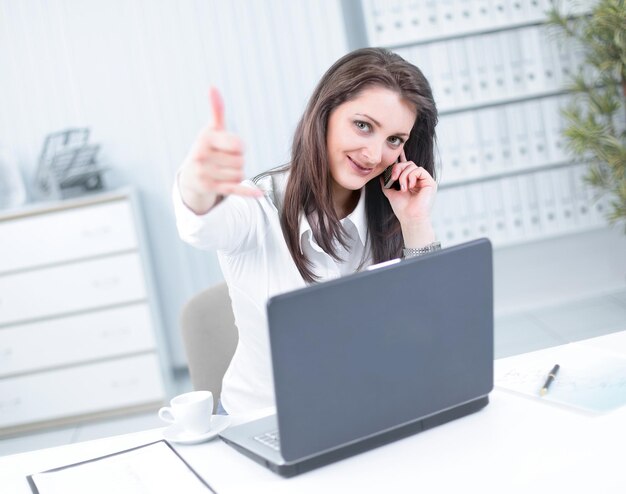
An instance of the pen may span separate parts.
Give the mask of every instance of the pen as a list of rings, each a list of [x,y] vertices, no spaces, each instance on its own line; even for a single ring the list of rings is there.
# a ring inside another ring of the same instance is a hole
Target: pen
[[[548,375],[548,376],[543,386],[540,391],[540,395],[542,396],[546,394],[548,390],[549,387],[554,380],[560,368],[560,364],[556,364],[552,369]]]

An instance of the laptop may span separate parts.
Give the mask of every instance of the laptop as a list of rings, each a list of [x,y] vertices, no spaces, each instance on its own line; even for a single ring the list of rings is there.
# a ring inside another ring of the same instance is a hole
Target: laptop
[[[479,239],[418,257],[384,264],[376,268],[272,297],[267,304],[270,343],[276,399],[276,414],[229,428],[219,435],[226,443],[282,476],[289,477],[353,455],[478,411],[488,404],[488,395],[493,387],[493,298],[492,247],[488,239]]]

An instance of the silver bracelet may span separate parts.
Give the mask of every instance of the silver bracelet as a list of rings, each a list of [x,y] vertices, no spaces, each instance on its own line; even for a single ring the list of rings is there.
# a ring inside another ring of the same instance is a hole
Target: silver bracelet
[[[423,247],[419,248],[403,248],[403,254],[404,258],[409,258],[416,257],[432,252],[436,251],[441,250],[441,241],[435,241]]]

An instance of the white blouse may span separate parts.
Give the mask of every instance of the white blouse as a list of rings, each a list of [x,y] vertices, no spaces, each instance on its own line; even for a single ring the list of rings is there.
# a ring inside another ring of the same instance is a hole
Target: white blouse
[[[256,185],[266,193],[262,198],[227,197],[205,215],[196,215],[183,203],[178,186],[174,185],[173,200],[179,234],[183,240],[199,249],[216,249],[224,278],[228,285],[236,324],[239,332],[239,342],[232,360],[224,376],[221,399],[224,409],[229,413],[234,414],[275,405],[266,313],[266,302],[272,296],[306,286],[292,259],[281,230],[279,212],[285,190],[288,172],[263,177]],[[372,263],[370,249],[363,260],[366,247],[367,227],[365,212],[364,188],[353,212],[341,221],[349,237],[347,251],[339,244],[337,251],[343,261],[337,262],[322,250],[313,237],[310,225],[303,213],[300,222],[300,246],[303,252],[312,262],[313,271],[324,281],[355,272],[360,267],[366,267]],[[254,186],[251,181],[244,181],[243,185]]]

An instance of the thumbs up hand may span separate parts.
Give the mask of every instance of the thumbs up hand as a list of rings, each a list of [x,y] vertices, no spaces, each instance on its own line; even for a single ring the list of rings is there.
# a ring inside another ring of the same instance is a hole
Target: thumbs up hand
[[[199,214],[206,213],[217,201],[219,197],[231,194],[252,197],[259,197],[264,194],[261,190],[248,187],[239,184],[244,179],[243,168],[244,163],[243,152],[243,144],[238,136],[225,130],[224,104],[219,91],[215,88],[210,88],[209,97],[213,112],[213,119],[212,124],[207,126],[200,131],[181,167],[179,178],[179,185],[183,200],[193,211]]]

